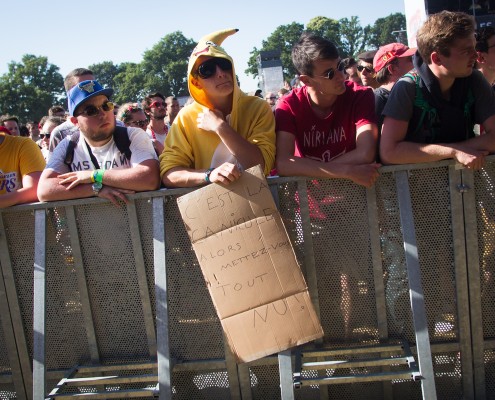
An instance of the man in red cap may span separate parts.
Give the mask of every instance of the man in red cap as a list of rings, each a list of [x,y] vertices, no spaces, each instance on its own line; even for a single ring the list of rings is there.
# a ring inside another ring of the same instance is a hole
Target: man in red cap
[[[373,62],[373,67],[376,73],[376,79],[380,86],[374,90],[375,98],[375,110],[377,118],[378,131],[380,132],[383,120],[382,112],[388,99],[390,92],[396,81],[413,68],[412,60],[412,56],[417,49],[412,49],[405,45],[400,43],[390,43],[379,48],[374,57]]]

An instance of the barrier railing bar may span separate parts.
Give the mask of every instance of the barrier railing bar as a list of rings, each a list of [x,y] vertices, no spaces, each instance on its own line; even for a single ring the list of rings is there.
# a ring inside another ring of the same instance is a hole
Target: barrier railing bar
[[[457,301],[457,317],[461,358],[463,397],[467,400],[474,399],[473,372],[473,363],[471,344],[471,327],[469,311],[469,295],[467,271],[465,232],[463,209],[463,201],[462,178],[461,173],[453,164],[449,168],[450,203],[451,207],[452,235],[453,243],[455,281]]]
[[[34,278],[33,333],[33,400],[45,400],[46,388],[46,329],[45,331],[46,323],[46,209],[35,210],[35,235]]]
[[[466,188],[463,194],[463,205],[467,259],[467,273],[468,277],[471,330],[474,382],[475,397],[482,400],[486,399],[486,390],[484,356],[483,318],[482,314],[481,295],[482,291],[481,287],[480,256],[479,257],[477,218],[476,213],[476,197],[474,175],[472,171],[468,170],[462,170],[462,180],[463,188]]]
[[[421,383],[423,399],[432,400],[437,400],[431,352],[423,290],[421,280],[420,267],[419,263],[413,214],[407,171],[400,171],[395,173],[397,191],[404,244],[405,255],[409,284],[410,299],[418,354],[418,362],[422,378]]]
[[[368,219],[368,226],[372,259],[375,300],[377,315],[377,321],[378,333],[380,340],[384,340],[388,338],[388,331],[385,289],[383,277],[382,255],[381,250],[378,208],[376,197],[376,184],[367,189],[366,192]],[[385,381],[382,383],[383,389],[383,396],[384,400],[389,400],[393,399],[393,389],[390,381]],[[388,371],[390,367],[382,367],[382,371]]]
[[[171,371],[169,337],[169,325],[167,295],[168,295],[167,284],[166,253],[165,221],[164,214],[164,198],[157,197],[152,199],[153,205],[153,238],[154,260],[155,293],[156,303],[156,324],[157,346],[158,380],[159,400],[172,400]]]
[[[281,392],[281,400],[295,400],[293,382],[293,375],[292,362],[291,351],[290,349],[278,353],[279,367],[280,384]]]

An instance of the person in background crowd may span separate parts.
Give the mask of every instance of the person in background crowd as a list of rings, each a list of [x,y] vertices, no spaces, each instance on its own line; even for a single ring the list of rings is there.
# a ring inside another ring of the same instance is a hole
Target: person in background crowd
[[[6,114],[7,115],[2,115],[0,118],[0,125],[1,125],[8,129],[11,135],[14,136],[20,136],[19,121],[19,119],[15,116],[10,115]],[[29,129],[28,131],[28,137],[29,135]]]
[[[269,92],[265,95],[265,99],[270,106],[273,112],[275,110],[277,99],[277,95],[273,92]]]
[[[342,61],[345,67],[345,69],[346,79],[352,81],[361,85],[362,84],[361,79],[358,73],[357,65],[357,61],[354,58],[350,57],[348,58],[344,58]]]
[[[39,141],[37,143],[41,150],[45,161],[48,161],[49,157],[49,146],[51,133],[56,127],[60,125],[66,121],[64,117],[54,116],[45,116],[41,119],[39,124],[41,128],[40,137]]]
[[[180,106],[178,100],[173,96],[169,96],[165,99],[166,107],[166,111],[165,122],[169,130],[175,118],[180,110]]]
[[[58,126],[51,132],[49,148],[49,158],[56,147],[66,136],[70,136],[74,133],[79,131],[79,128],[68,119],[66,122]],[[67,92],[78,83],[88,80],[94,80],[94,75],[92,71],[88,69],[84,68],[76,68],[68,73],[64,80],[64,88],[66,92]]]
[[[188,85],[190,93],[195,102],[180,111],[166,139],[164,152],[160,155],[160,171],[163,184],[167,187],[187,187],[198,186],[214,182],[227,184],[238,179],[243,170],[259,164],[267,176],[272,169],[275,153],[275,126],[273,113],[266,101],[255,96],[248,96],[241,91],[235,78],[235,71],[232,58],[220,47],[225,38],[237,32],[237,29],[229,29],[204,36],[199,42],[193,51],[188,63]]]
[[[480,71],[494,89],[495,89],[495,28],[492,26],[485,26],[487,27],[480,28],[476,34],[476,48],[478,56],[476,66],[479,71]]]
[[[373,60],[375,55],[377,51],[375,50],[373,51],[367,51],[362,53],[358,55],[358,62],[357,69],[359,73],[359,76],[363,86],[370,87],[374,90],[380,86],[376,79],[376,74],[373,67]]]
[[[109,88],[103,88],[96,80],[87,80],[77,84],[67,92],[71,122],[78,127],[80,132],[64,139],[56,148],[41,176],[38,194],[40,201],[62,200],[95,196],[106,198],[118,206],[118,199],[127,202],[126,194],[141,191],[156,190],[159,186],[159,169],[156,155],[149,139],[143,129],[118,127],[113,112],[113,103],[108,100],[114,91]],[[73,145],[72,152],[68,158],[69,144]]]
[[[117,119],[123,122],[125,126],[132,127],[140,128],[145,130],[148,124],[148,121],[146,115],[143,110],[138,103],[129,103],[122,104],[119,108],[117,114]]]
[[[40,138],[40,133],[38,123],[37,121],[29,121],[26,125],[29,131],[29,135],[34,142],[37,142]]]
[[[39,148],[32,139],[6,134],[0,131],[0,208],[8,207],[18,204],[38,201],[37,193],[38,183],[45,164],[43,157]]]
[[[377,118],[378,131],[380,132],[383,120],[382,112],[389,96],[390,92],[396,81],[413,68],[412,60],[412,56],[417,49],[412,49],[400,43],[391,43],[379,48],[373,60],[373,66],[376,73],[376,81],[381,85],[374,90],[375,98],[375,111]]]
[[[27,126],[23,125],[19,126],[19,136],[24,137],[30,137],[29,130]]]
[[[142,105],[144,111],[148,118],[149,122],[146,131],[148,135],[151,139],[154,147],[157,154],[162,154],[164,142],[169,130],[165,122],[166,110],[166,106],[165,97],[159,92],[149,93],[143,100]]]
[[[309,33],[303,34],[292,50],[292,61],[299,74],[304,86],[293,91],[280,100],[275,113],[277,137],[276,165],[279,174],[286,176],[305,176],[327,178],[344,178],[367,187],[372,186],[378,177],[378,169],[380,165],[375,163],[377,144],[377,131],[375,120],[373,91],[345,79],[344,68],[335,45],[327,39]]]
[[[397,164],[430,162],[452,158],[469,169],[479,169],[484,166],[486,155],[495,151],[495,93],[488,82],[479,71],[473,68],[477,58],[475,35],[475,23],[473,17],[461,12],[443,11],[430,15],[417,34],[417,42],[418,50],[413,58],[414,71],[412,75],[401,78],[393,87],[383,113],[385,117],[383,124],[380,147],[381,160],[388,164]],[[473,129],[476,122],[484,126],[485,134],[476,136]]]
[[[62,106],[58,105],[55,105],[51,107],[50,108],[48,111],[48,116],[56,116],[64,118],[66,117],[66,112],[64,108]]]

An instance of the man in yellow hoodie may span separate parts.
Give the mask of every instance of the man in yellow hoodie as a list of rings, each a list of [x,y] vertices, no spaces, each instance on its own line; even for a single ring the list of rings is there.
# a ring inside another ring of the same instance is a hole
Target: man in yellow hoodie
[[[212,182],[227,184],[238,179],[244,169],[260,164],[267,176],[273,167],[275,155],[275,124],[273,114],[267,102],[258,97],[247,95],[241,91],[237,83],[232,58],[220,46],[225,38],[237,32],[236,28],[211,33],[202,38],[192,53],[188,67],[188,85],[191,96],[195,101],[181,110],[177,116],[166,139],[164,151],[160,156],[160,173],[163,184],[167,187],[187,187],[198,186]]]

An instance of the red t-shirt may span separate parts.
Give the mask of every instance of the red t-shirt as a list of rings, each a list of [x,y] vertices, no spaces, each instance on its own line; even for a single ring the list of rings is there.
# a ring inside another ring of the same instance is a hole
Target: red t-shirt
[[[296,155],[326,162],[356,148],[356,131],[360,126],[376,122],[374,103],[374,94],[371,88],[361,86],[353,82],[345,81],[346,91],[337,97],[333,110],[326,118],[317,117],[311,107],[306,86],[295,89],[281,99],[275,112],[276,124],[276,131],[285,131],[295,135],[296,145]]]

